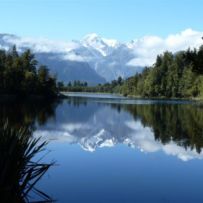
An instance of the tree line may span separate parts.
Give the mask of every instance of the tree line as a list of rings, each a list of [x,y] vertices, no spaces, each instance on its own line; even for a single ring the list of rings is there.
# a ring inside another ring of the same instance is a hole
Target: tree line
[[[38,61],[36,60],[34,55],[29,49],[20,54],[14,45],[10,50],[6,51],[7,50],[0,50],[0,95],[15,95],[19,96],[38,95],[42,96],[51,97],[56,96],[58,91],[56,80],[56,77],[51,75],[47,67],[43,65],[38,65]]]
[[[203,130],[203,109],[201,105],[193,105],[187,104],[183,105],[179,104],[178,105],[162,104],[161,103],[150,105],[145,104],[141,105],[133,105],[117,104],[109,104],[112,108],[117,110],[118,112],[123,111],[127,111],[133,116],[136,121],[139,120],[143,126],[148,127],[152,130],[155,140],[160,141],[164,145],[169,143],[174,142],[179,146],[184,147],[187,151],[187,149],[196,150],[196,152],[201,153],[203,146],[203,138],[202,134]]]
[[[181,51],[174,54],[167,51],[162,54],[157,56],[156,61],[152,66],[144,68],[143,72],[126,79],[125,80],[120,77],[118,79],[108,83],[98,85],[93,87],[83,86],[79,86],[72,88],[68,85],[65,90],[70,91],[76,91],[99,92],[118,93],[127,96],[147,97],[154,98],[152,97],[167,98],[203,98],[203,45],[198,49],[189,49],[185,51]]]
[[[119,91],[119,87],[123,84],[124,80],[123,81],[122,77],[118,77],[118,79],[104,84],[99,84],[95,86],[88,86],[88,84],[87,82],[77,81],[73,81],[73,83],[69,82],[66,86],[64,83],[60,82],[59,82],[58,86],[61,91],[79,92],[97,92],[106,93],[104,92],[110,93],[117,92]]]
[[[85,80],[84,82],[82,81],[76,80],[72,82],[70,81],[66,86],[63,82],[59,81],[61,82],[58,82],[58,86],[60,91],[65,91],[76,92],[87,91],[89,89],[88,84]]]
[[[63,90],[67,91],[96,92],[100,92],[117,93],[121,94],[125,96],[130,96],[154,98],[203,98],[203,45],[198,49],[189,49],[185,51],[181,51],[173,54],[173,53],[167,51],[162,54],[157,56],[156,61],[152,66],[146,67],[144,68],[143,72],[126,79],[125,80],[120,77],[118,79],[108,83],[102,84],[92,87],[85,85],[81,82],[74,83],[73,85],[69,83]]]
[[[156,61],[154,65],[150,67],[146,67],[142,73],[136,75],[125,80],[123,84],[118,87],[114,90],[126,95],[130,95],[146,97],[155,97],[178,98],[186,98],[203,97],[203,45],[198,49],[183,51],[173,54],[170,52],[166,52],[161,55],[158,55]]]

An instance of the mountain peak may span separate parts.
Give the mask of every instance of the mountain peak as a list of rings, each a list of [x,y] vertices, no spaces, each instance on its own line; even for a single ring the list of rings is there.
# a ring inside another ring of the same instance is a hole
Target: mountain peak
[[[86,35],[81,42],[86,47],[90,47],[96,50],[101,54],[104,56],[106,56],[112,52],[112,49],[117,47],[119,43],[118,42],[117,40],[111,39],[106,39],[99,36],[99,35],[95,33],[91,33],[87,35]]]
[[[20,51],[27,49],[31,49],[36,55],[36,57],[40,64],[44,64],[48,66],[52,74],[57,74],[59,80],[66,82],[76,80],[86,81],[90,84],[102,83],[116,79],[120,76],[124,78],[128,77],[132,75],[137,72],[137,68],[130,68],[133,66],[128,66],[128,62],[134,58],[134,55],[130,49],[128,49],[124,43],[121,43],[114,39],[103,38],[99,35],[95,33],[90,33],[81,40],[76,40],[68,42],[62,41],[54,41],[44,38],[37,38],[21,37],[13,35],[4,34],[0,34],[0,48],[9,49],[14,43]]]
[[[85,42],[89,42],[89,44],[94,42],[95,44],[95,42],[98,43],[102,43],[110,47],[114,47],[118,45],[119,44],[117,40],[113,39],[109,39],[103,38],[99,35],[95,33],[92,33],[88,34],[84,37],[82,41]]]
[[[94,33],[89,33],[91,34],[88,34],[84,37],[82,41],[92,42],[93,41],[101,40],[101,38],[98,34]]]

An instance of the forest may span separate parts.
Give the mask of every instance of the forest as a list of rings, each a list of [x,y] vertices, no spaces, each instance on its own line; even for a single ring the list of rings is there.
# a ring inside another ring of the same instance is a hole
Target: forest
[[[183,51],[173,54],[170,52],[166,52],[161,55],[157,56],[155,64],[151,67],[146,67],[143,72],[125,80],[121,86],[116,86],[115,90],[125,95],[132,95],[146,97],[155,97],[178,98],[188,98],[203,97],[203,46],[198,49]]]
[[[56,81],[56,77],[51,75],[47,67],[43,65],[38,65],[38,61],[35,58],[34,54],[29,50],[25,50],[22,54],[17,51],[14,45],[10,50],[6,51],[7,50],[0,50],[0,95],[28,96],[33,95],[33,96],[54,97],[58,94],[58,89]]]
[[[157,56],[156,61],[151,67],[145,67],[142,73],[138,74],[126,79],[122,79],[120,76],[117,80],[113,80],[111,83],[101,84],[94,87],[81,86],[77,86],[76,90],[78,91],[101,92],[118,93],[126,96],[130,96],[152,98],[203,98],[203,45],[198,49],[189,49],[185,51],[181,51],[173,54],[173,53],[167,51],[162,54]],[[70,91],[75,90],[68,85],[64,90]]]
[[[25,50],[22,54],[17,51],[14,45],[10,50],[6,51],[4,50],[0,50],[0,95],[17,95],[23,96],[34,95],[50,97],[56,96],[58,94],[58,90],[62,91],[85,92],[99,92],[118,93],[127,96],[150,98],[203,98],[203,45],[198,49],[189,49],[185,51],[181,51],[173,54],[173,53],[167,51],[162,54],[157,56],[155,63],[150,67],[145,67],[142,73],[137,74],[127,79],[123,79],[120,77],[116,80],[114,80],[110,83],[102,84],[92,87],[88,86],[87,82],[75,81],[66,85],[61,82],[56,82],[56,77],[50,74],[48,68],[43,65],[39,65],[34,55],[30,50]]]

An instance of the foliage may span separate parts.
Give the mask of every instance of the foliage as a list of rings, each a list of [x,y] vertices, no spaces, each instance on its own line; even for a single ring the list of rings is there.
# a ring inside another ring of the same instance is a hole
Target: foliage
[[[48,102],[44,100],[36,100],[35,102],[27,100],[25,102],[21,100],[9,100],[8,102],[0,101],[0,174],[0,202],[16,203],[31,202],[31,196],[34,191],[36,199],[40,199],[40,202],[53,202],[48,196],[34,187],[33,183],[40,178],[40,176],[44,174],[52,164],[43,163],[42,160],[39,162],[33,161],[33,156],[36,161],[36,156],[39,157],[42,155],[40,151],[46,148],[46,143],[42,143],[41,140],[33,138],[32,132],[38,126],[44,125],[48,119],[54,119],[55,115],[55,108],[61,100],[55,100]],[[33,179],[33,175],[38,173],[39,176]],[[27,178],[25,183],[26,176]]]
[[[46,66],[38,66],[38,63],[34,56],[29,49],[20,54],[18,53],[15,46],[9,51],[0,50],[0,94],[3,95],[30,95],[53,96],[57,94],[56,78],[50,75],[48,70]]]
[[[111,83],[107,83],[102,85],[98,85],[94,87],[86,87],[80,86],[80,88],[73,87],[69,85],[63,90],[70,91],[102,92],[117,93],[122,94],[126,96],[151,97],[150,98],[156,97],[163,98],[192,98],[199,97],[203,98],[203,46],[202,46],[198,49],[183,51],[173,54],[169,52],[166,52],[161,55],[158,55],[155,63],[153,66],[145,68],[142,73],[133,76],[125,80],[123,80],[120,76],[117,80],[113,80]]]
[[[104,85],[99,84],[96,86],[88,86],[88,84],[87,82],[75,81],[73,83],[69,82],[66,86],[64,84],[60,83],[57,85],[61,88],[58,88],[62,91],[77,92],[109,92],[113,93],[115,90],[116,89],[123,84],[123,80],[120,76],[117,80],[114,80],[110,83],[102,84]]]
[[[196,49],[192,50],[182,51],[178,53],[174,54],[166,52],[162,55],[157,56],[155,64],[151,67],[146,68],[141,74],[137,74],[132,77],[127,79],[119,89],[119,92],[125,95],[133,95],[145,97],[155,97],[178,98],[187,98],[202,97],[203,93],[203,83],[202,79],[203,69],[203,45],[197,51]]]
[[[33,158],[40,152],[45,148],[46,142],[40,142],[40,138],[32,138],[30,129],[26,127],[17,129],[18,128],[11,128],[7,121],[0,129],[0,192],[1,194],[0,198],[1,202],[18,203],[29,202],[28,196],[31,191],[35,193],[41,197],[43,201],[52,202],[49,196],[35,188],[35,185],[46,172],[52,164],[47,164],[43,163],[39,160],[37,161],[33,161]]]
[[[150,128],[154,135],[155,140],[160,141],[164,145],[173,142],[180,146],[186,148],[184,149],[196,150],[197,153],[201,153],[203,146],[203,107],[198,104],[193,105],[191,104],[176,104],[158,103],[153,104],[132,105],[120,104],[111,104],[112,108],[117,109],[119,112],[124,110],[128,112],[134,117],[135,121],[140,121],[143,126]]]

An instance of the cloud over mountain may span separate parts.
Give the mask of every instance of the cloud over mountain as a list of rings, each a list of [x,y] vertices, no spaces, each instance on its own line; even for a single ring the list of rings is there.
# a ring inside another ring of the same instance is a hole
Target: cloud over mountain
[[[202,43],[203,32],[197,31],[191,29],[187,29],[177,34],[171,34],[164,38],[157,36],[145,36],[127,43],[120,42],[114,39],[109,39],[103,38],[94,33],[85,36],[82,40],[78,41],[74,40],[69,42],[49,40],[44,38],[19,37],[14,35],[4,34],[0,34],[0,48],[9,49],[14,43],[20,51],[29,48],[33,50],[39,58],[40,63],[44,63],[49,66],[53,73],[59,75],[59,79],[65,82],[72,80],[86,80],[92,84],[101,83],[115,79],[121,76],[124,78],[131,76],[137,72],[141,72],[144,66],[152,65],[155,61],[157,55],[162,53],[167,50],[173,52],[172,53],[190,48],[198,48]],[[89,81],[89,78],[96,78],[93,80]],[[88,69],[88,77],[85,73]],[[58,67],[53,67],[54,63]],[[82,67],[86,67],[84,72]],[[65,74],[73,75],[71,77]],[[78,71],[82,71],[79,74]]]
[[[129,48],[134,50],[134,53],[136,57],[131,60],[128,64],[134,66],[152,65],[155,61],[157,54],[161,54],[165,51],[170,51],[174,53],[181,50],[185,50],[189,48],[197,48],[201,45],[203,44],[202,38],[203,34],[203,32],[199,32],[191,29],[187,29],[177,34],[172,34],[166,37],[167,38],[163,38],[156,36],[145,36],[142,38],[133,40],[133,41],[127,44]]]

